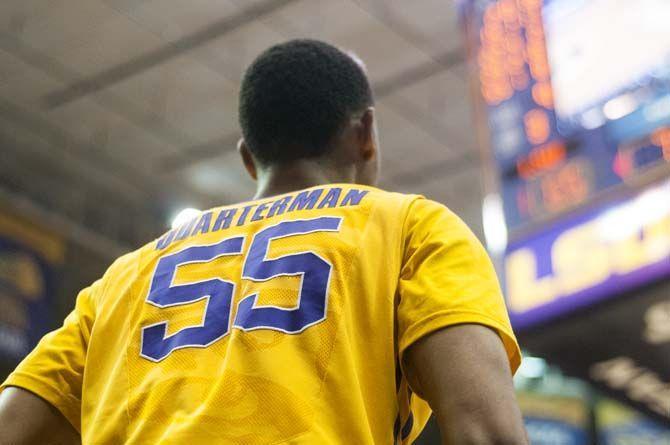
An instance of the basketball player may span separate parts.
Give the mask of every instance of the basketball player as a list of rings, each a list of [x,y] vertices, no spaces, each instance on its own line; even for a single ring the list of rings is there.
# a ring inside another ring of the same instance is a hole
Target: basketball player
[[[61,328],[45,336],[4,383],[0,399],[0,443],[4,445],[60,443],[109,444],[410,444],[417,438],[433,410],[445,444],[524,444],[526,439],[513,389],[512,373],[519,365],[520,355],[491,263],[479,242],[459,218],[442,205],[419,196],[391,193],[375,188],[380,157],[372,92],[363,69],[349,56],[328,44],[310,40],[295,40],[269,48],[249,66],[241,86],[239,116],[243,137],[238,147],[245,168],[258,185],[253,201],[215,208],[114,262],[102,278],[80,292],[74,309]]]

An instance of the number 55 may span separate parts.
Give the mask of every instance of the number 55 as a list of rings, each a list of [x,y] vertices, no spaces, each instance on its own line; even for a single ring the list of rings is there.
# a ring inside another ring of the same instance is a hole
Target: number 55
[[[244,330],[267,329],[296,334],[326,319],[328,289],[332,267],[330,263],[313,252],[300,252],[271,259],[266,259],[271,240],[328,231],[339,232],[341,217],[322,217],[309,220],[285,221],[265,229],[255,235],[244,263],[242,279],[258,282],[264,282],[280,276],[300,276],[302,280],[296,307],[289,309],[273,306],[257,306],[258,293],[247,296],[239,302],[234,327]],[[207,304],[201,325],[184,328],[173,334],[167,335],[168,320],[142,327],[140,356],[159,363],[175,350],[183,348],[205,348],[229,334],[235,283],[217,278],[189,284],[174,285],[173,281],[178,267],[185,264],[206,263],[223,256],[241,254],[245,237],[233,237],[212,245],[191,247],[161,258],[156,265],[146,302],[160,308],[189,304],[205,299]]]

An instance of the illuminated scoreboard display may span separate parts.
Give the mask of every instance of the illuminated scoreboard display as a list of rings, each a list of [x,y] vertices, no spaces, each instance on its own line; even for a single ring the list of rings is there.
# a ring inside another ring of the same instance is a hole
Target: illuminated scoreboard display
[[[486,239],[499,258],[510,317],[523,347],[552,361],[567,373],[589,380],[592,384],[670,426],[670,202],[670,0],[461,0],[459,4],[475,95],[475,107],[485,149],[489,155],[505,218],[485,206],[485,228],[498,235],[508,232],[505,240]]]
[[[480,114],[488,123],[490,147],[496,164],[507,226],[513,233],[538,222],[556,217],[588,202],[602,193],[660,168],[667,168],[670,161],[670,34],[667,29],[670,12],[670,2],[663,0],[640,0],[635,2],[635,14],[631,13],[631,3],[618,0],[463,0],[460,9],[472,70],[481,100]]]

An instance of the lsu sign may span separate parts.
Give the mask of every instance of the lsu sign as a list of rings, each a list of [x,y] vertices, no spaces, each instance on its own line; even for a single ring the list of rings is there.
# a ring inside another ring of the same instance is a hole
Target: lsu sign
[[[506,295],[513,323],[519,329],[531,327],[661,279],[670,276],[670,179],[631,198],[578,216],[560,223],[509,247],[504,259]]]

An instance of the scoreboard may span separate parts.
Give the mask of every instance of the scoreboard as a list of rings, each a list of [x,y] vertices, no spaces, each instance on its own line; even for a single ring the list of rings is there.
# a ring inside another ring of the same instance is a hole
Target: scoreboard
[[[496,232],[507,231],[507,242],[500,263],[510,317],[523,346],[558,365],[569,374],[578,376],[670,426],[670,31],[670,0],[460,0],[459,6],[475,100],[475,107],[485,153],[491,162],[488,170],[489,188],[496,183],[503,210]]]
[[[633,182],[655,170],[670,167],[670,34],[665,30],[670,16],[670,2],[662,0],[641,0],[635,2],[635,14],[631,13],[632,3],[619,0],[474,0],[461,2],[460,12],[472,69],[481,100],[480,111],[489,128],[489,142],[498,175],[507,226],[513,234],[580,207],[625,183]]]

